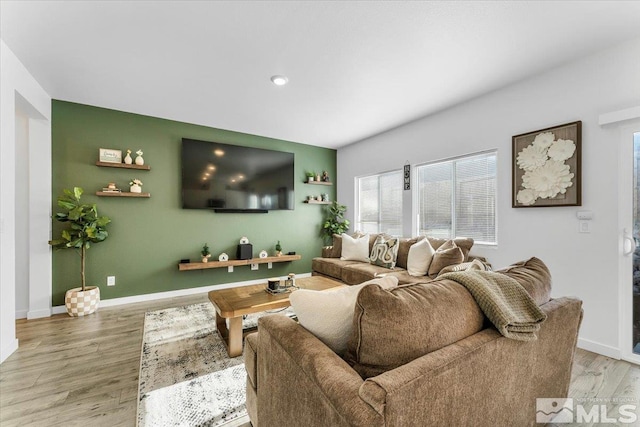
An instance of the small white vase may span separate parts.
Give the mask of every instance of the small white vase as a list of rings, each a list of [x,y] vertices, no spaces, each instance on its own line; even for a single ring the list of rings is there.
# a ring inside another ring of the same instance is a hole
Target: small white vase
[[[132,159],[130,155],[128,153],[124,159],[124,163],[129,165],[132,164]]]
[[[140,186],[136,184],[130,186],[130,192],[135,193],[139,193],[143,192],[140,190],[142,190],[141,186]]]
[[[144,165],[144,160],[142,156],[137,156],[135,160],[136,165]]]

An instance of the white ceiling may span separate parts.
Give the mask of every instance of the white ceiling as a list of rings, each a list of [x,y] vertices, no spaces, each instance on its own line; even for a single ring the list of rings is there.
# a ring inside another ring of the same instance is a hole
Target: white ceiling
[[[640,1],[470,1],[443,2],[233,1],[226,2],[184,1],[1,1],[1,37],[53,98],[327,147],[340,147],[632,38],[640,37]],[[289,85],[276,88],[268,78],[279,73],[289,77]]]

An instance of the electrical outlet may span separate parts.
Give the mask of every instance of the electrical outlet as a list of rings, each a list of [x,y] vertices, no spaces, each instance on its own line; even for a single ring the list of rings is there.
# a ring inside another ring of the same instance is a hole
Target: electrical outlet
[[[258,270],[259,268],[259,264],[255,263],[252,263],[251,266],[251,270]]]
[[[116,277],[114,276],[107,276],[107,286],[115,286],[116,284]]]
[[[579,232],[582,233],[590,233],[590,222],[586,220],[582,221],[579,221]]]

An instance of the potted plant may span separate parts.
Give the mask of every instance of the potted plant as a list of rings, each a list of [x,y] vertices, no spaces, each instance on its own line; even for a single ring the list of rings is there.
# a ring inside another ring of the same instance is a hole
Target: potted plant
[[[133,179],[129,182],[130,188],[130,192],[135,193],[141,193],[143,183],[138,179]]]
[[[315,176],[315,172],[309,171],[307,171],[306,174],[307,178],[307,182],[314,182]]]
[[[95,312],[98,308],[100,297],[100,292],[98,286],[86,286],[85,271],[86,251],[94,244],[104,241],[108,236],[106,225],[112,221],[106,216],[99,217],[95,204],[81,204],[82,188],[74,187],[72,192],[66,188],[58,199],[57,204],[67,212],[55,213],[55,219],[64,223],[69,223],[69,228],[62,230],[60,238],[48,241],[52,247],[60,249],[77,249],[80,255],[81,263],[81,287],[73,288],[67,291],[65,295],[65,304],[68,314],[73,317],[82,316]]]
[[[348,230],[350,223],[347,219],[343,218],[347,208],[345,205],[341,205],[336,200],[330,205],[328,206],[326,218],[321,230],[326,243],[330,245],[334,234],[342,234]]]
[[[209,258],[211,257],[211,254],[207,243],[205,243],[201,251],[202,258],[202,262],[205,263],[207,263]]]
[[[276,256],[280,257],[281,255],[282,257],[282,247],[279,240],[278,241],[276,245],[275,244]]]

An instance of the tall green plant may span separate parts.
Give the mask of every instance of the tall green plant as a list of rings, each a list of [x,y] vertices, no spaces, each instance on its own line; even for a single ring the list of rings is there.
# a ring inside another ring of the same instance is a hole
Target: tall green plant
[[[82,291],[85,291],[85,268],[86,250],[90,248],[92,243],[98,243],[103,241],[109,236],[105,226],[112,221],[106,216],[99,217],[95,204],[81,204],[80,200],[83,193],[83,189],[75,186],[72,191],[67,189],[63,190],[63,195],[59,196],[57,200],[57,205],[67,211],[61,212],[55,214],[54,218],[59,221],[65,223],[69,223],[69,228],[62,230],[60,238],[49,241],[49,243],[52,247],[62,249],[78,249],[81,257],[81,279]]]
[[[337,201],[333,201],[333,203],[327,207],[326,216],[322,229],[322,233],[325,241],[330,245],[333,234],[342,234],[348,230],[350,223],[347,219],[344,218],[344,214],[347,209],[345,205],[340,205]]]

